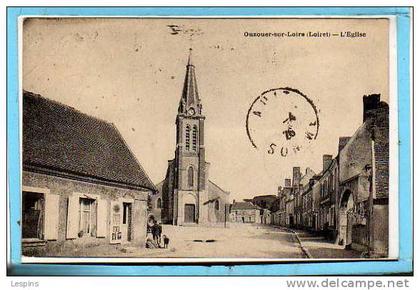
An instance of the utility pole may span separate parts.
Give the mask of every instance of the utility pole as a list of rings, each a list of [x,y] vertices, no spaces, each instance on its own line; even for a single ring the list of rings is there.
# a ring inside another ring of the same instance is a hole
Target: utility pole
[[[368,216],[369,220],[368,227],[368,234],[367,238],[368,242],[368,257],[371,257],[373,253],[374,232],[373,225],[373,189],[374,175],[376,174],[375,165],[375,124],[373,121],[370,127],[371,143],[371,164],[367,164],[365,167],[366,172],[368,173],[369,188],[368,207]]]
[[[372,253],[372,246],[373,238],[372,240],[373,226],[373,181],[372,166],[368,163],[365,167],[365,171],[367,172],[369,184],[369,188],[368,207],[368,214],[367,219],[368,217],[367,223],[368,221],[367,228],[367,233],[368,253],[368,257],[371,257]]]
[[[228,204],[225,204],[224,215],[225,216],[224,219],[224,228],[228,227],[227,226],[227,210]]]

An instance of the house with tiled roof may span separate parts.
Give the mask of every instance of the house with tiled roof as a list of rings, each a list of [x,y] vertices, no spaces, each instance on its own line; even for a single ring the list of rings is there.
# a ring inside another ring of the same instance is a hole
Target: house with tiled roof
[[[230,208],[230,220],[231,222],[242,223],[259,223],[260,221],[260,208],[252,203],[247,201],[237,202],[234,200]]]
[[[148,196],[157,190],[156,188],[114,125],[83,113],[71,107],[29,92],[23,92],[22,170],[22,236],[23,254],[30,252],[42,255],[57,255],[62,247],[70,248],[79,244],[114,244],[129,243],[144,246],[146,231],[147,205]],[[33,247],[42,248],[33,252]]]

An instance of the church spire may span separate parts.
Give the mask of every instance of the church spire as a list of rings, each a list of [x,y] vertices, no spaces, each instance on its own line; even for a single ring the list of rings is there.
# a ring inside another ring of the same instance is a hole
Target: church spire
[[[199,96],[198,91],[197,83],[195,73],[195,67],[192,62],[192,48],[190,48],[189,53],[188,60],[186,68],[186,72],[183,89],[178,111],[180,113],[198,114],[199,116],[201,113],[201,104]]]

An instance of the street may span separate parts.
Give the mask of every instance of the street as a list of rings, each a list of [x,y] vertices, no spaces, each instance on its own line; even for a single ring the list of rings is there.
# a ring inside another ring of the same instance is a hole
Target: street
[[[303,258],[305,257],[293,233],[291,233],[269,226],[257,224],[252,224],[230,223],[227,228],[219,227],[181,226],[163,225],[163,234],[169,236],[170,242],[168,249],[145,249],[137,250],[129,248],[127,254],[134,257],[159,257],[163,258],[180,257],[187,258],[191,257],[196,258]]]
[[[80,243],[54,250],[57,256],[98,257],[121,257],[144,258],[261,258],[267,259],[292,258],[360,258],[362,253],[354,250],[345,250],[340,246],[319,236],[300,230],[293,231],[268,225],[249,223],[229,223],[225,229],[222,225],[210,227],[194,225],[184,226],[162,225],[163,231],[162,235],[167,235],[170,239],[169,248],[150,248],[138,247],[128,244],[118,244],[114,245],[99,243],[84,244]],[[147,239],[152,239],[150,233]],[[297,236],[302,243],[300,245]]]

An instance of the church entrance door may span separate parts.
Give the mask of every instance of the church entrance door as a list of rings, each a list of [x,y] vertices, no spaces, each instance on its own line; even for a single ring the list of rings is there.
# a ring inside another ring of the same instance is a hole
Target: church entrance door
[[[184,222],[187,223],[194,223],[195,221],[195,205],[193,204],[185,204],[184,215]]]

